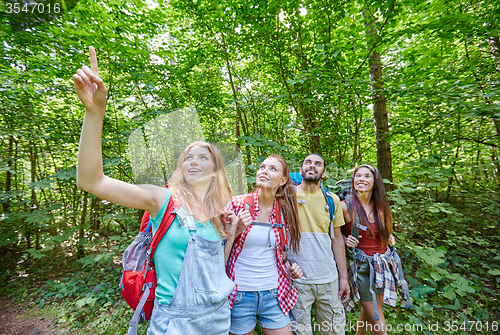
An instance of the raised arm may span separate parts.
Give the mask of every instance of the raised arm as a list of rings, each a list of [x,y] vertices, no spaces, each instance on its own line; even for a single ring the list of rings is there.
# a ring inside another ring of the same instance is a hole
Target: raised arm
[[[107,89],[98,74],[98,67],[96,53],[94,47],[89,47],[91,67],[83,66],[73,77],[75,89],[81,102],[85,108],[85,115],[80,140],[77,168],[77,186],[82,189],[98,197],[119,205],[147,210],[154,217],[162,205],[165,195],[165,188],[149,185],[133,185],[105,176],[103,172],[102,157],[102,129],[107,97]]]

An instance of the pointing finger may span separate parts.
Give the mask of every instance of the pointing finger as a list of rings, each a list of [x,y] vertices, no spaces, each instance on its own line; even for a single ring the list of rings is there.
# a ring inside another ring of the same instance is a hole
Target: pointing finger
[[[89,47],[90,63],[91,67],[90,67],[93,72],[98,73],[98,66],[95,48],[91,46]]]

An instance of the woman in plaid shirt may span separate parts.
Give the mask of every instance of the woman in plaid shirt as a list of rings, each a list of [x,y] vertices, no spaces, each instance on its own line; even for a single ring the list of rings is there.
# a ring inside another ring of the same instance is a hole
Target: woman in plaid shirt
[[[295,192],[286,161],[280,156],[273,155],[266,158],[260,166],[256,176],[257,190],[249,194],[233,197],[231,202],[226,206],[226,210],[232,210],[239,217],[239,224],[232,250],[226,265],[226,273],[236,284],[236,288],[229,297],[229,302],[232,309],[230,334],[253,334],[257,319],[265,335],[291,335],[289,312],[297,301],[297,290],[290,284],[290,275],[295,279],[303,275],[300,267],[287,261],[287,240],[294,251],[298,249],[300,236]],[[284,222],[284,227],[279,225]]]

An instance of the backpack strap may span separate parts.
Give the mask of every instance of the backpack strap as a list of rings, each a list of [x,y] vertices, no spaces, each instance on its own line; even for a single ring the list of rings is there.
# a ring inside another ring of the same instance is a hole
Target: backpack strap
[[[330,214],[330,220],[332,223],[335,218],[334,211],[335,213],[335,206],[332,194],[328,191],[325,187],[321,186],[321,189],[326,201],[326,205],[325,208]]]
[[[301,205],[305,204],[305,200],[303,200],[297,199],[297,204],[303,204]],[[293,185],[295,193],[297,194],[297,185],[293,184],[295,185]]]
[[[147,232],[151,233],[152,232],[152,228],[150,220],[150,216],[148,212],[146,211],[145,211],[141,220],[140,231],[141,232]],[[174,198],[174,206],[177,206],[177,200],[178,199]],[[168,183],[163,187],[168,188]]]
[[[349,199],[350,198],[346,197],[345,201],[347,208],[348,211],[351,217],[351,235],[357,239],[359,240],[359,231],[360,223],[359,214],[357,214],[356,219],[355,221],[352,217],[352,214],[350,210]]]
[[[153,284],[151,283],[145,283],[143,289],[144,292],[136,308],[132,318],[129,324],[129,328],[127,334],[128,335],[137,335],[138,329],[138,325],[141,321],[141,318],[144,322],[143,312],[143,308],[149,296],[150,292],[150,286],[147,284]]]
[[[326,204],[325,209],[329,212],[330,216],[330,237],[334,239],[334,227],[335,213],[334,215],[335,209],[335,205],[332,194],[325,187],[321,186],[321,189],[325,198],[326,202]]]
[[[288,251],[288,245],[285,233],[284,232],[285,221],[283,217],[283,214],[280,209],[279,204],[277,199],[275,197],[275,201],[274,205],[276,213],[277,220],[277,224],[266,223],[262,222],[254,221],[253,220],[252,225],[264,226],[270,228],[269,233],[268,242],[268,246],[271,247],[271,241],[270,243],[271,235],[271,228],[280,228],[279,232],[281,243],[282,250]],[[244,202],[245,204],[245,210],[249,210],[253,218],[254,210],[254,194],[248,194],[245,198]]]
[[[153,258],[156,248],[160,241],[175,219],[177,210],[174,206],[175,202],[172,195],[171,196],[159,227],[153,237],[146,254],[146,267],[144,273],[144,279],[151,268],[150,262]],[[143,293],[137,307],[129,324],[128,335],[137,335],[138,324],[143,316],[143,308],[149,296],[150,289],[152,288],[152,283],[145,283],[142,289]],[[144,215],[148,214],[148,230],[151,226],[151,220],[147,211]]]
[[[152,260],[157,246],[164,235],[169,228],[176,217],[177,210],[174,206],[174,201],[171,196],[168,204],[159,227],[154,235],[152,240],[148,251],[146,256],[148,260]]]

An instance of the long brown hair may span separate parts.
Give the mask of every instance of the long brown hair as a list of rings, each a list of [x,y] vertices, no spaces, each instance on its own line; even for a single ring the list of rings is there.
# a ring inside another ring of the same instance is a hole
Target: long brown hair
[[[281,164],[283,168],[283,176],[288,179],[286,183],[278,188],[275,195],[279,203],[280,209],[283,213],[290,235],[290,247],[295,254],[299,251],[300,231],[299,224],[296,195],[291,177],[290,176],[290,168],[286,161],[280,155],[272,155],[267,157],[276,158]]]
[[[351,221],[354,225],[359,214],[360,224],[367,226],[369,230],[373,235],[367,215],[357,196],[357,192],[354,186],[354,178],[357,172],[361,168],[367,168],[372,174],[374,178],[373,191],[372,189],[371,201],[373,201],[375,216],[375,222],[378,232],[378,239],[385,245],[387,245],[389,240],[389,235],[392,234],[392,215],[386,194],[382,177],[377,168],[367,164],[362,164],[354,169],[351,179],[351,187],[349,203],[351,215]]]
[[[224,168],[223,157],[219,149],[214,144],[198,141],[190,144],[182,153],[178,159],[176,169],[169,182],[169,189],[174,195],[178,197],[188,212],[192,214],[199,219],[200,214],[204,212],[209,215],[209,218],[214,218],[214,227],[221,237],[226,235],[223,229],[223,217],[224,207],[231,199],[232,193],[229,181]],[[214,168],[215,177],[211,181],[208,191],[204,199],[200,199],[194,194],[190,185],[185,181],[182,169],[182,165],[191,149],[197,147],[207,148],[209,150]]]

